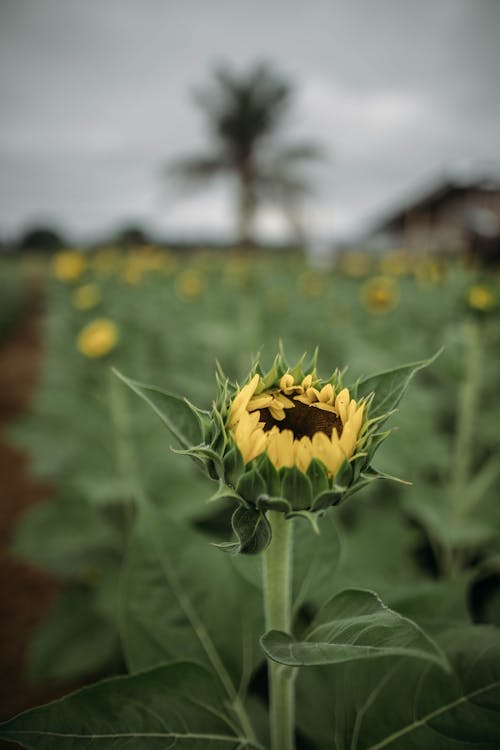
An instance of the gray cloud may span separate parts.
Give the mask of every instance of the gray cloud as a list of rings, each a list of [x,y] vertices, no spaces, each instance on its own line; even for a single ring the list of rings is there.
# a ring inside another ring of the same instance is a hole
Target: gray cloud
[[[494,0],[423,0],[327,2],[322,0],[242,3],[230,0],[203,3],[199,0],[86,0],[0,0],[0,232],[14,232],[27,221],[46,217],[84,236],[104,229],[129,216],[165,231],[227,233],[231,231],[231,196],[223,185],[185,200],[161,185],[160,166],[177,155],[201,148],[207,141],[203,120],[190,101],[189,91],[207,80],[215,63],[224,59],[241,68],[259,58],[269,59],[296,81],[297,92],[286,135],[318,137],[328,148],[331,158],[316,171],[317,199],[308,207],[311,230],[324,234],[354,231],[413,186],[459,160],[499,163],[498,142],[500,103],[495,93],[500,69],[500,4]],[[270,211],[262,220],[268,231],[280,232],[279,217]]]

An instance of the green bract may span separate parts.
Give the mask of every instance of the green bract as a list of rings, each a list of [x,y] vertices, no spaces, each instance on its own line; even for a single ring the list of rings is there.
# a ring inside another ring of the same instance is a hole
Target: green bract
[[[391,478],[375,469],[372,464],[375,452],[392,431],[383,426],[398,404],[415,372],[429,364],[435,357],[361,379],[347,388],[342,383],[338,369],[328,380],[320,380],[316,367],[316,354],[306,366],[303,358],[294,366],[290,366],[280,352],[269,371],[263,371],[258,361],[253,366],[242,389],[217,370],[217,396],[210,411],[201,410],[188,401],[158,388],[133,381],[118,373],[119,377],[154,409],[179,443],[176,452],[189,455],[218,486],[211,499],[230,499],[237,505],[231,522],[237,541],[222,545],[227,551],[250,554],[262,551],[270,543],[271,531],[265,512],[278,510],[288,518],[299,516],[307,518],[317,529],[317,518],[328,508],[346,500],[358,490],[380,477]],[[333,460],[331,456],[341,456],[340,460]]]

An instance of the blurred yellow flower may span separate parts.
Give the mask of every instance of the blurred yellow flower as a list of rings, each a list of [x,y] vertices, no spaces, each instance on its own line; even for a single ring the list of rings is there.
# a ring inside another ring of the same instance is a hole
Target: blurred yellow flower
[[[351,399],[348,388],[340,388],[337,392],[332,383],[321,384],[311,373],[297,380],[289,371],[279,380],[279,387],[257,392],[261,386],[261,377],[257,374],[236,393],[231,405],[227,424],[246,464],[264,452],[276,468],[297,466],[300,471],[306,472],[313,458],[323,462],[330,476],[334,476],[345,460],[352,458],[359,443],[363,427],[364,403]]]
[[[484,312],[494,309],[496,307],[497,301],[494,292],[487,285],[474,285],[469,289],[467,297],[468,305],[473,309]]]
[[[424,258],[415,267],[415,275],[418,281],[425,285],[432,285],[441,281],[443,277],[443,267],[439,260],[434,258]]]
[[[74,307],[81,310],[89,310],[97,306],[101,300],[101,294],[98,286],[92,283],[88,283],[79,287],[73,292],[72,299]]]
[[[179,275],[176,282],[176,288],[178,293],[182,298],[191,299],[199,297],[203,290],[203,281],[199,274],[193,271],[187,270]]]
[[[99,250],[91,260],[91,264],[96,273],[100,276],[110,275],[119,268],[121,259],[118,249],[113,247],[107,247]]]
[[[361,278],[367,275],[370,271],[372,263],[372,259],[367,253],[360,251],[349,251],[344,254],[340,255],[337,262],[337,269],[349,276],[356,278]]]
[[[97,358],[102,357],[109,353],[117,344],[119,337],[118,329],[114,322],[105,318],[96,319],[85,326],[81,331],[77,339],[77,347],[82,354],[90,358]]]
[[[394,279],[383,276],[376,276],[364,283],[361,290],[361,299],[363,304],[368,311],[375,314],[381,314],[389,312],[396,308],[399,302],[399,290]]]
[[[299,278],[299,283],[300,289],[303,295],[312,298],[319,297],[325,292],[325,285],[323,280],[317,273],[309,271],[301,274]]]
[[[144,270],[140,263],[138,263],[134,258],[130,258],[126,260],[126,261],[121,273],[121,277],[124,282],[130,285],[140,285],[143,279]]]
[[[410,272],[410,268],[409,259],[404,251],[394,251],[382,257],[379,262],[380,270],[382,274],[386,274],[392,276],[402,276]]]
[[[86,268],[86,260],[81,252],[72,250],[68,250],[57,253],[52,260],[52,269],[55,276],[62,281],[74,281],[80,278]]]

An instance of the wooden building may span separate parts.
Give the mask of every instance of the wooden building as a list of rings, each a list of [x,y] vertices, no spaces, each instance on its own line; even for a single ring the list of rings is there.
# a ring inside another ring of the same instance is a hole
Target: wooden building
[[[470,181],[447,179],[398,208],[375,227],[368,239],[369,246],[383,250],[388,249],[403,248],[408,251],[437,253],[443,255],[458,255],[488,263],[500,263],[500,180],[485,178]]]

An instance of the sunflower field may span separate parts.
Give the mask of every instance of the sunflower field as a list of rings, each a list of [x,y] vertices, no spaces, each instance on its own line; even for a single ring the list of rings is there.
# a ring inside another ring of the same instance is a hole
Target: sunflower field
[[[11,541],[11,555],[54,575],[61,583],[60,594],[29,645],[26,676],[40,685],[75,680],[83,686],[56,702],[28,710],[0,726],[0,737],[28,748],[235,748],[298,750],[490,750],[500,746],[500,454],[499,442],[500,278],[451,261],[399,252],[378,257],[354,251],[339,257],[334,269],[317,269],[290,253],[203,251],[182,254],[149,246],[126,251],[106,247],[92,253],[60,252],[43,269],[42,366],[31,408],[8,427],[9,442],[28,453],[31,476],[51,482],[51,498],[30,507],[18,520]],[[328,421],[328,430],[341,446],[334,466],[325,435],[314,443],[315,427],[289,435],[305,449],[268,448],[272,429],[278,437],[287,408]],[[23,300],[22,274],[5,262],[13,295],[1,294],[0,333],[10,328]]]

